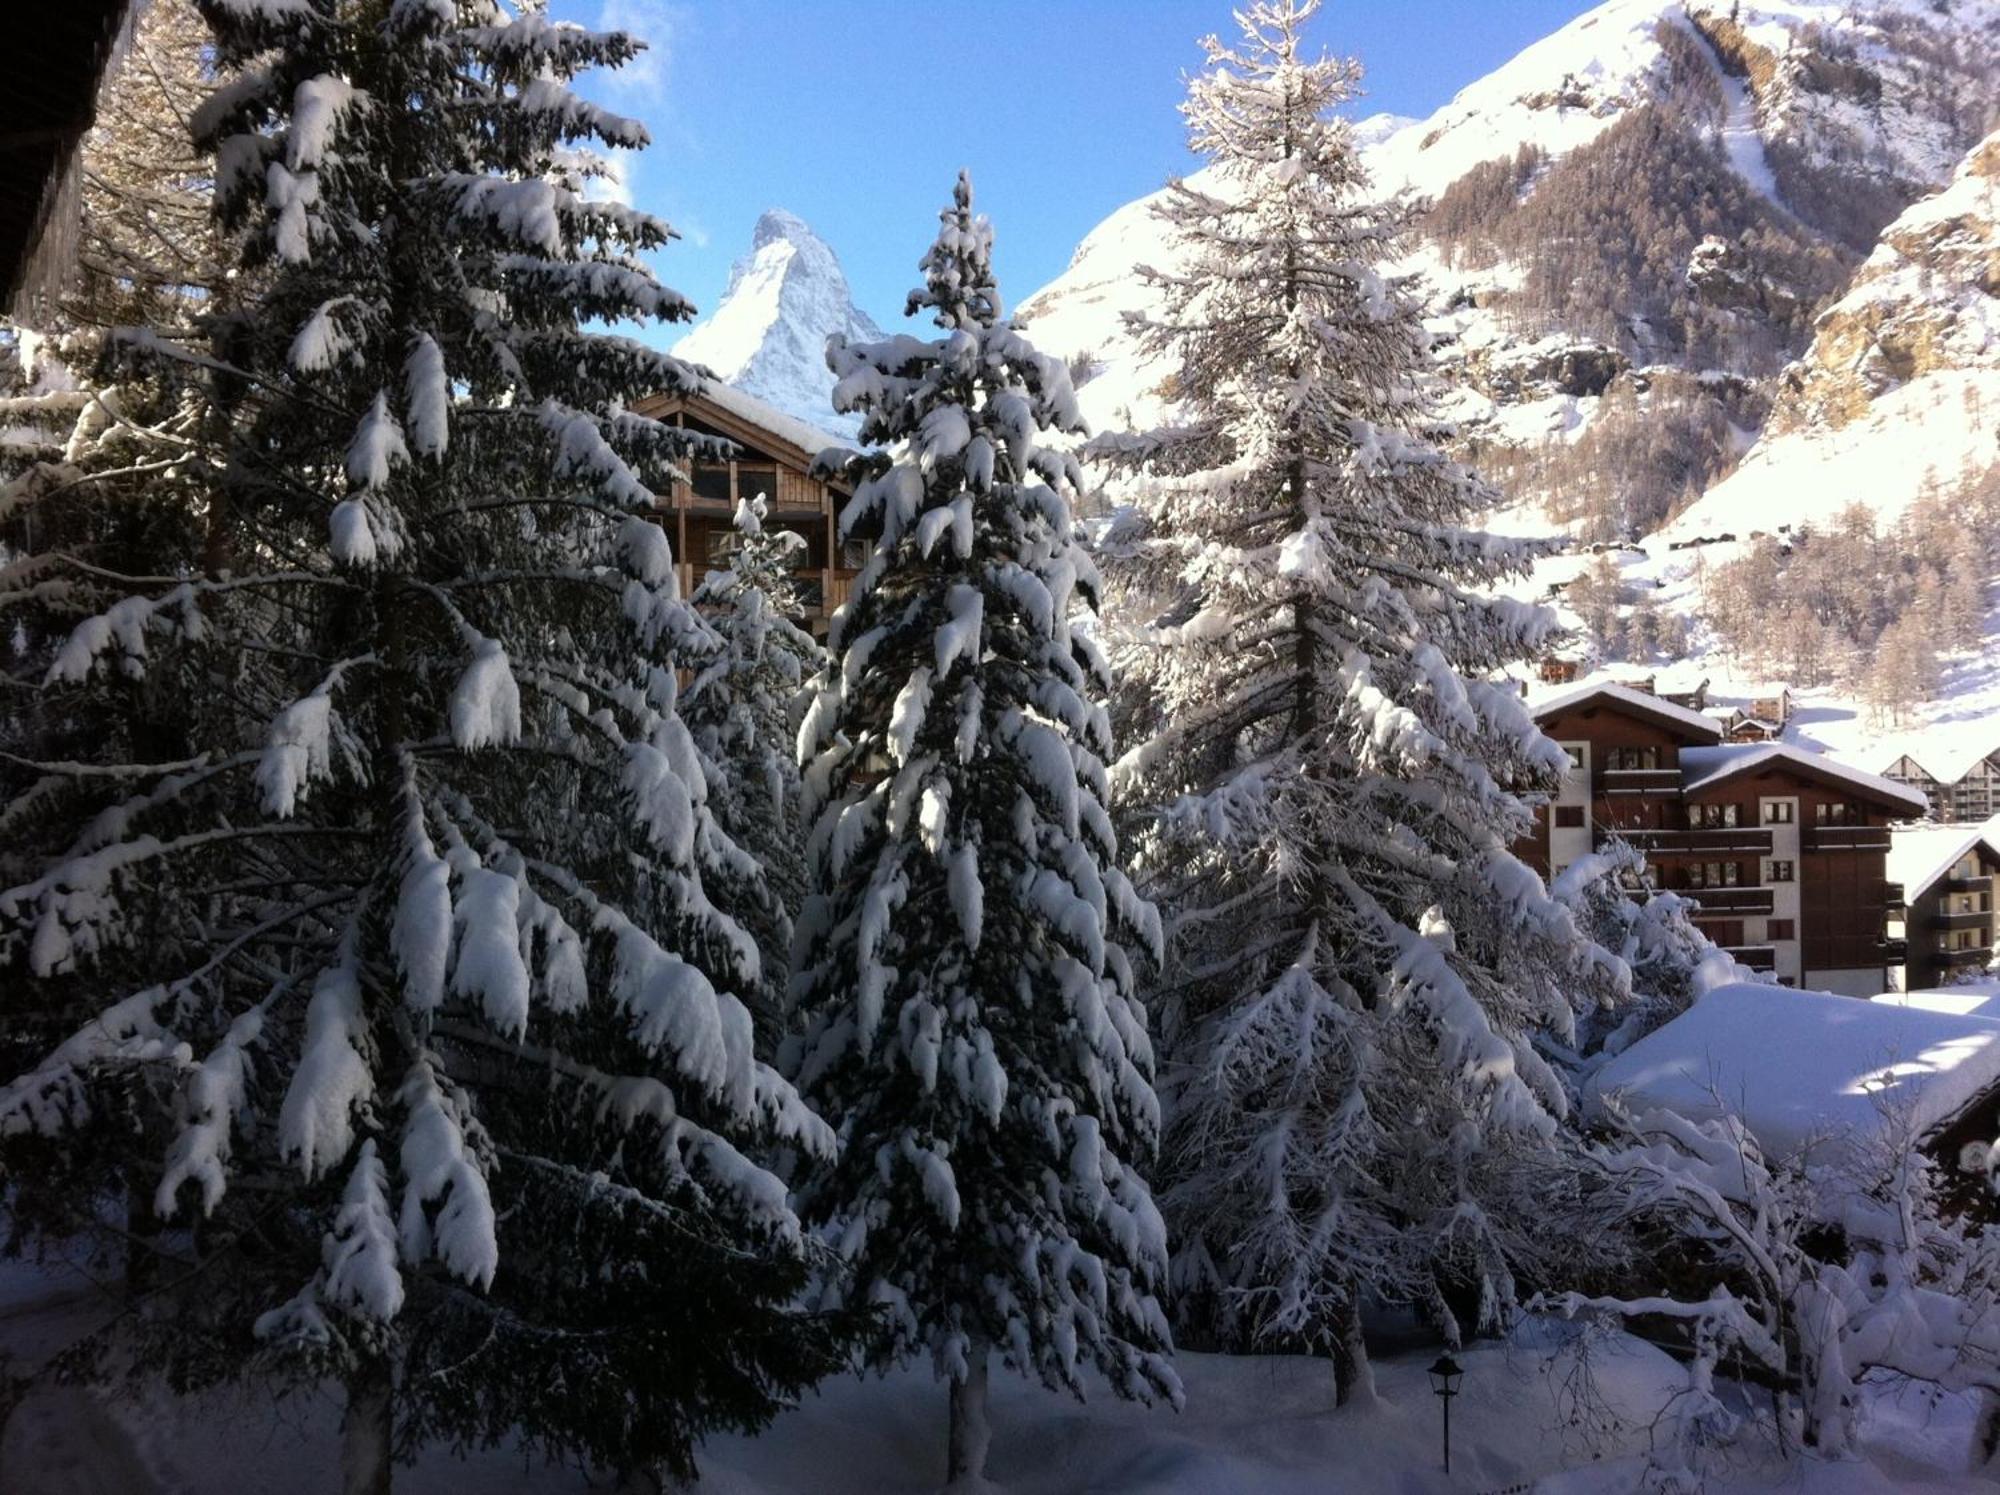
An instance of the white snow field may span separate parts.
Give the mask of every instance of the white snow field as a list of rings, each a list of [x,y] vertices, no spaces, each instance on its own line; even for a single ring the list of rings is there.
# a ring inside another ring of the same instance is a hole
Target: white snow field
[[[1377,1360],[1378,1403],[1334,1411],[1330,1364],[1312,1357],[1180,1355],[1186,1410],[1144,1409],[1103,1393],[1084,1404],[1003,1374],[993,1379],[994,1444],[985,1491],[1002,1495],[1622,1495],[1639,1488],[1654,1422],[1685,1385],[1685,1368],[1631,1335],[1533,1319],[1507,1343],[1477,1343],[1458,1358],[1467,1370],[1453,1409],[1452,1475],[1441,1469],[1439,1405],[1424,1374],[1437,1350],[1417,1345]],[[339,1406],[331,1395],[296,1398],[278,1407],[228,1394],[177,1402],[161,1392],[113,1407],[71,1387],[35,1390],[0,1432],[0,1490],[10,1495],[337,1495]],[[925,1369],[831,1380],[759,1437],[715,1437],[703,1449],[697,1495],[924,1495],[941,1487],[945,1394]],[[1710,1495],[1903,1495],[1991,1491],[1990,1478],[1975,1472],[1973,1399],[1872,1387],[1859,1461],[1782,1460],[1753,1433],[1711,1472]],[[397,1495],[565,1495],[651,1488],[543,1463],[508,1446],[457,1456],[435,1447],[395,1474]],[[79,1278],[9,1263],[0,1273],[0,1349],[38,1361],[90,1319],[93,1290]],[[1588,1373],[1576,1350],[1588,1343]]]

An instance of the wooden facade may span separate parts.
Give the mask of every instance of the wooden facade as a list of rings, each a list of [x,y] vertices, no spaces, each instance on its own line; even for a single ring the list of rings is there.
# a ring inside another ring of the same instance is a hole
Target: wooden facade
[[[851,494],[843,483],[815,478],[810,470],[818,449],[807,448],[803,425],[734,390],[717,390],[712,397],[657,397],[636,407],[639,413],[730,442],[734,449],[726,460],[691,458],[687,483],[676,482],[660,508],[660,521],[670,530],[684,596],[691,593],[708,571],[725,566],[735,538],[734,518],[739,501],[762,495],[768,504],[765,528],[790,530],[804,540],[796,580],[807,611],[802,621],[822,635],[833,611],[846,601],[862,559],[862,546],[841,544],[837,531],[839,508]]]
[[[1903,990],[1914,991],[1949,985],[1992,964],[1996,941],[1995,880],[2000,874],[2000,842],[1976,829],[1953,835],[1950,828],[1926,827],[1898,833],[1895,861],[1906,885],[1907,905],[1904,922],[1907,957]],[[1925,855],[1921,848],[1926,841],[1942,845],[1943,851]],[[1914,858],[1905,849],[1908,839],[1920,843]]]
[[[1786,982],[1862,996],[1886,990],[1889,965],[1900,965],[1904,953],[1888,922],[1902,911],[1901,894],[1885,875],[1891,822],[1922,813],[1922,800],[1897,786],[1786,746],[1727,746],[1717,723],[1681,706],[1618,685],[1571,693],[1536,711],[1542,729],[1569,753],[1572,765],[1552,803],[1539,810],[1534,845],[1522,848],[1525,859],[1549,875],[1615,838],[1645,854],[1654,886],[1680,893],[1698,904],[1697,924],[1745,964]]]

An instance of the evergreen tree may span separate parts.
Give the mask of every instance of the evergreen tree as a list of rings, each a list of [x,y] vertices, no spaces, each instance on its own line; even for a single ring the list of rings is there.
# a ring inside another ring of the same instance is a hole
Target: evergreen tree
[[[1154,1150],[1157,1115],[1145,1014],[1135,994],[1131,947],[1152,954],[1160,926],[1123,874],[1105,805],[1106,665],[1071,612],[1097,600],[1097,576],[1074,536],[1075,459],[1037,444],[1041,430],[1080,428],[1068,372],[1004,321],[990,263],[991,234],[962,175],[908,310],[931,309],[942,337],[830,345],[837,408],[863,412],[861,439],[883,449],[853,462],[842,534],[871,540],[872,551],[831,631],[832,656],[799,734],[816,824],[807,847],[811,885],[795,943],[793,986],[806,1027],[798,1083],[842,1137],[841,1161],[807,1181],[804,1203],[840,1251],[850,1300],[880,1309],[882,1361],[925,1350],[951,1386],[950,1477],[979,1477],[986,1451],[985,1393],[989,1355],[1049,1385],[1082,1390],[1082,1370],[1093,1363],[1122,1396],[1179,1396],[1157,1293],[1166,1272],[1165,1232],[1139,1168]]]
[[[796,619],[805,610],[794,576],[804,538],[791,530],[765,527],[767,501],[761,496],[740,502],[734,520],[737,537],[726,568],[709,572],[691,599],[718,636],[720,646],[695,676],[685,698],[684,718],[700,752],[712,763],[729,765],[710,803],[717,822],[752,863],[739,876],[751,909],[746,921],[765,956],[758,1016],[770,1030],[784,1025],[788,945],[806,886],[796,740],[802,693],[824,665],[826,650]]]
[[[1330,112],[1353,94],[1354,64],[1306,55],[1300,34],[1314,4],[1264,0],[1242,11],[1240,49],[1213,38],[1184,110],[1206,183],[1174,182],[1161,208],[1185,270],[1155,275],[1166,309],[1143,329],[1154,352],[1176,358],[1183,403],[1176,426],[1099,444],[1136,474],[1127,595],[1151,622],[1130,630],[1118,662],[1151,689],[1151,736],[1120,760],[1115,777],[1141,831],[1138,869],[1173,921],[1175,957],[1160,990],[1171,1082],[1162,1199],[1177,1239],[1175,1280],[1184,1319],[1230,1343],[1277,1342],[1331,1349],[1341,1399],[1370,1391],[1359,1313],[1364,1291],[1421,1305],[1455,1342],[1464,1318],[1493,1322],[1559,1246],[1538,1229],[1535,1183],[1555,1166],[1565,1089],[1533,1047],[1538,1035],[1568,1036],[1578,1011],[1617,997],[1611,968],[1508,848],[1530,829],[1529,794],[1549,790],[1565,763],[1496,672],[1541,650],[1552,620],[1492,592],[1526,565],[1523,550],[1464,527],[1493,494],[1439,449],[1427,340],[1411,295],[1383,271],[1401,226],[1395,210],[1372,205],[1348,126]]]
[[[637,257],[671,237],[657,219],[587,195],[602,145],[638,148],[644,131],[570,91],[576,72],[628,61],[637,45],[486,0],[203,0],[224,82],[193,122],[215,161],[217,220],[240,248],[242,301],[206,349],[152,327],[120,341],[132,378],[186,388],[229,417],[176,432],[206,500],[202,524],[151,540],[144,567],[112,572],[61,552],[30,557],[49,577],[122,594],[68,631],[36,695],[39,721],[140,720],[152,691],[185,704],[172,753],[129,731],[3,760],[18,875],[0,889],[0,972],[18,1010],[67,1035],[0,1091],[0,1162],[18,1223],[50,1234],[89,1231],[134,1190],[166,1219],[139,1355],[79,1355],[73,1370],[105,1376],[127,1363],[186,1387],[245,1372],[334,1376],[347,1384],[347,1489],[386,1491],[392,1451],[508,1435],[555,1454],[684,1474],[705,1428],[755,1426],[833,1360],[832,1323],[790,1310],[806,1278],[806,1240],[762,1152],[829,1156],[833,1135],[755,1053],[747,1001],[761,980],[756,943],[708,890],[750,864],[708,809],[713,777],[676,713],[676,670],[715,642],[675,588],[672,555],[650,511],[691,438],[625,408],[637,395],[698,387],[689,369],[638,342],[581,330],[589,321],[689,316]]]

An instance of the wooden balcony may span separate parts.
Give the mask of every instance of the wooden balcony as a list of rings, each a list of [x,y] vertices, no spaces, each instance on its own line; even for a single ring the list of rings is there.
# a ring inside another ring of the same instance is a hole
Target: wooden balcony
[[[1938,966],[1952,969],[1987,965],[1992,959],[1992,947],[1976,947],[1971,949],[1958,949],[1934,952],[1933,960]]]
[[[1888,937],[1879,942],[1884,964],[1899,965],[1904,964],[1908,958],[1908,945],[1906,939],[1894,937]]]
[[[1774,970],[1776,950],[1771,945],[1753,945],[1748,946],[1724,947],[1724,952],[1743,965],[1755,970]]]
[[[1990,925],[1994,916],[1992,910],[1982,910],[1959,912],[1941,910],[1935,917],[1934,921],[1937,926],[1948,929],[1983,929]]]
[[[1773,890],[1767,887],[1727,887],[1677,890],[1684,897],[1696,903],[1703,915],[1729,914],[1769,915],[1774,911]]]
[[[1885,826],[1833,825],[1809,824],[1803,828],[1804,850],[1808,852],[1887,851],[1891,843],[1890,830]]]
[[[1730,852],[1769,854],[1772,848],[1772,833],[1767,829],[1737,827],[1669,830],[1633,829],[1612,829],[1598,832],[1597,842],[1600,846],[1614,839],[1621,839],[1643,853],[1681,855]]]
[[[1945,890],[1954,893],[1967,893],[1988,892],[1992,889],[1993,879],[1990,874],[1963,878],[1954,876],[1945,879]]]
[[[1681,775],[1677,769],[1609,769],[1604,772],[1602,792],[1607,795],[1661,795],[1677,797],[1681,791]]]
[[[1904,884],[1891,882],[1880,885],[1880,895],[1885,909],[1891,912],[1903,912],[1907,907]]]

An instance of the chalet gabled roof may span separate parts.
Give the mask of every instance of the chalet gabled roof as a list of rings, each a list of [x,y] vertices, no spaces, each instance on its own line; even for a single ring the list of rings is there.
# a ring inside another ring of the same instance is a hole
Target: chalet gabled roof
[[[639,404],[640,413],[656,418],[684,410],[727,436],[757,447],[801,470],[809,470],[816,458],[829,449],[852,452],[853,443],[819,429],[737,389],[710,378],[703,378],[701,392],[693,395],[664,394]]]
[[[1954,786],[1962,780],[1983,760],[2000,754],[2000,730],[1985,736],[1975,730],[1935,730],[1925,733],[1920,747],[1915,736],[1902,736],[1885,743],[1876,755],[1883,767],[1890,767],[1905,757],[1927,776],[1944,786]]]
[[[1887,778],[1852,767],[1826,755],[1808,752],[1783,742],[1764,742],[1683,749],[1680,759],[1684,793],[1692,793],[1754,771],[1778,769],[1837,787],[1868,799],[1892,813],[1921,816],[1929,810],[1927,796]]]
[[[1569,711],[1596,707],[1645,720],[1679,736],[1683,742],[1718,743],[1722,736],[1720,725],[1702,713],[1625,686],[1603,681],[1573,688],[1531,703],[1532,716],[1539,722]]]
[[[1948,872],[1967,852],[1984,843],[1990,858],[2000,862],[2000,842],[1989,825],[1926,825],[1897,828],[1893,831],[1886,866],[1887,878],[1902,885],[1907,898],[1918,898]]]

